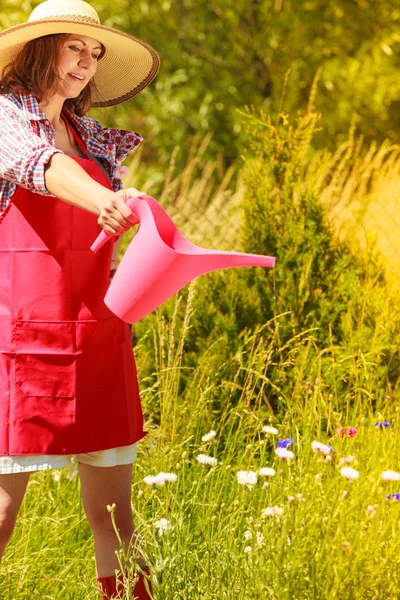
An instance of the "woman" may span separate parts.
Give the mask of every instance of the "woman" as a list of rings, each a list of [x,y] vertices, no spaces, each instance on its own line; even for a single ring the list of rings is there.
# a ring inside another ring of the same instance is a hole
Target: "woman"
[[[101,25],[96,11],[83,0],[46,0],[33,11],[28,22],[0,33],[0,438],[0,558],[10,538],[31,471],[66,466],[73,460],[79,465],[83,504],[94,535],[97,573],[101,598],[116,598],[121,585],[114,573],[119,567],[115,554],[118,544],[106,506],[115,504],[115,520],[126,548],[135,540],[130,498],[132,464],[135,459],[135,443],[145,436],[129,327],[107,310],[103,300],[109,281],[113,242],[107,244],[95,255],[89,249],[101,229],[119,235],[138,221],[125,202],[128,197],[145,196],[134,188],[122,190],[119,164],[140,144],[141,136],[131,132],[106,129],[84,114],[92,106],[111,106],[134,96],[153,80],[160,64],[157,53],[145,42]],[[149,598],[150,582],[144,560],[139,558],[139,576],[133,594],[142,600]]]

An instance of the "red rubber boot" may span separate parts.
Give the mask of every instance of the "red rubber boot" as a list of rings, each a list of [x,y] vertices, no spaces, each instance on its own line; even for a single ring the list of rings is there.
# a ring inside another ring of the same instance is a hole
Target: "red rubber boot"
[[[100,593],[102,600],[111,600],[119,598],[122,599],[124,592],[124,587],[122,582],[118,580],[116,576],[108,576],[110,577],[97,578]],[[152,589],[151,582],[149,578],[150,574],[148,566],[143,569],[144,575],[142,573],[138,573],[138,577],[132,591],[132,599],[139,600],[153,600]],[[146,585],[150,591],[151,595],[147,592]]]

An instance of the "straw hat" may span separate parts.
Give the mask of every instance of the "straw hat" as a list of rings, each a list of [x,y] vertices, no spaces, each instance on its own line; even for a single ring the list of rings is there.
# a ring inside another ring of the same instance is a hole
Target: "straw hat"
[[[104,45],[106,52],[99,62],[94,80],[99,94],[94,94],[93,101],[94,106],[109,106],[121,103],[137,94],[153,80],[157,73],[160,61],[157,53],[149,44],[123,32],[101,25],[97,12],[84,0],[47,0],[37,6],[32,12],[27,22],[10,28],[0,33],[0,72],[11,62],[26,43],[34,39],[51,34],[64,33],[80,34],[94,38]]]

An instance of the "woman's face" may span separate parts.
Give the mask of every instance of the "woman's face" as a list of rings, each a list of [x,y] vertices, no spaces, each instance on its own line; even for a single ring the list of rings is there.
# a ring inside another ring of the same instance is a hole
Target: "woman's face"
[[[68,34],[60,51],[58,67],[61,80],[58,91],[59,94],[66,98],[76,98],[87,85],[96,72],[98,59],[102,51],[102,46],[98,41],[90,37],[81,35]]]

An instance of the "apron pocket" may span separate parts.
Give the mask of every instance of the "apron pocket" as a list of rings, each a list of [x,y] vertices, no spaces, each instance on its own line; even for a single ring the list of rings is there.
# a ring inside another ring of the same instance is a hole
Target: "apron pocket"
[[[76,361],[75,338],[75,322],[70,322],[17,321],[15,328],[15,383],[27,397],[75,398],[76,392]]]

